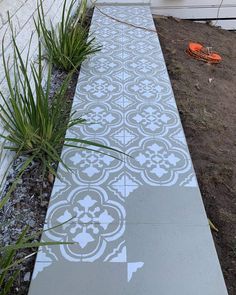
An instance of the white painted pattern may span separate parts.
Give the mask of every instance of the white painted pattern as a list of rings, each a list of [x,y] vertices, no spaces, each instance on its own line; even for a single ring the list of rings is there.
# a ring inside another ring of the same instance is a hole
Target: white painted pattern
[[[77,86],[73,109],[80,113],[84,112],[86,118],[90,124],[73,128],[67,131],[68,136],[92,139],[127,153],[130,157],[115,153],[122,161],[96,151],[103,151],[98,148],[93,151],[64,147],[62,155],[63,159],[72,170],[68,172],[61,164],[58,171],[60,178],[56,180],[57,186],[53,193],[47,216],[46,229],[69,220],[69,222],[44,233],[43,241],[74,241],[75,245],[61,245],[59,250],[52,247],[42,247],[43,260],[47,262],[46,268],[59,259],[78,263],[101,261],[105,263],[127,263],[127,282],[131,280],[133,274],[143,268],[142,257],[137,257],[137,261],[130,261],[129,253],[124,236],[126,225],[126,201],[131,198],[135,203],[135,195],[140,187],[146,186],[155,187],[188,186],[197,187],[190,157],[186,143],[161,49],[158,39],[155,33],[129,27],[107,18],[95,9],[91,29],[98,43],[104,44],[102,50],[83,64]],[[136,24],[143,24],[153,30],[154,26],[149,7],[145,6],[129,7],[121,6],[101,7],[107,13]]]

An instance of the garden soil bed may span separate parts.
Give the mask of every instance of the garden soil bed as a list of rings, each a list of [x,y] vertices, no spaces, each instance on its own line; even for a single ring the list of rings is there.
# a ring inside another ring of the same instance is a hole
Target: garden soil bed
[[[228,290],[229,295],[236,295],[236,33],[227,31],[205,24],[196,23],[189,21],[163,17],[154,17],[156,25],[174,92],[192,158],[202,194],[207,214],[218,230],[212,232]],[[210,47],[221,54],[224,62],[216,65],[211,65],[191,58],[184,52],[189,41],[198,42]]]

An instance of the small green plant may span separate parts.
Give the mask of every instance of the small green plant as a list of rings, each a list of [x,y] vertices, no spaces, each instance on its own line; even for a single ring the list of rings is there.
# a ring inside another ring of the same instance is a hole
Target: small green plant
[[[46,53],[45,57],[49,60],[57,67],[68,71],[77,69],[88,56],[100,50],[101,46],[96,46],[94,42],[96,38],[90,38],[87,41],[88,33],[88,28],[83,26],[86,15],[86,0],[81,0],[79,7],[73,16],[73,12],[75,5],[78,5],[77,0],[72,0],[67,10],[67,0],[64,1],[61,20],[55,28],[51,21],[49,28],[47,28],[45,14],[43,9],[42,0],[38,6],[38,21],[35,21],[36,28],[39,35],[42,38]]]
[[[34,255],[35,255],[35,252],[29,255],[27,255],[23,258],[16,260],[15,259],[17,251],[21,248],[22,249],[24,248],[25,238],[27,230],[27,228],[25,228],[20,235],[15,244],[10,246],[6,246],[0,245],[0,295],[9,295],[14,282],[17,278],[19,276],[20,272],[19,264],[24,262],[25,260]],[[9,276],[9,272],[11,272],[11,275],[9,279]],[[32,247],[37,246],[32,244]]]
[[[76,113],[72,112],[69,118],[65,118],[65,113],[64,111],[66,103],[65,96],[71,77],[72,71],[67,77],[57,91],[53,98],[50,97],[51,77],[52,66],[50,62],[47,74],[43,74],[41,42],[39,38],[38,51],[38,64],[31,62],[29,67],[29,49],[26,61],[24,61],[18,47],[14,36],[13,35],[14,57],[14,63],[12,76],[9,63],[5,55],[4,45],[2,45],[2,50],[4,70],[10,97],[6,97],[0,91],[4,104],[0,105],[0,119],[3,122],[7,135],[0,134],[0,137],[5,139],[4,149],[15,151],[17,156],[23,154],[28,155],[31,161],[38,160],[42,163],[43,169],[55,174],[52,163],[61,162],[65,165],[60,158],[60,149],[62,144],[81,149],[93,150],[92,147],[99,147],[107,150],[120,152],[116,150],[98,143],[80,138],[64,138],[67,129],[76,125],[86,124],[86,120],[81,117],[76,117]],[[46,76],[46,86],[43,77]],[[29,72],[31,72],[32,77],[31,81]]]
[[[9,295],[15,281],[18,277],[20,273],[21,269],[20,265],[26,260],[33,256],[37,254],[37,250],[34,251],[27,255],[22,258],[17,258],[17,254],[19,250],[26,249],[36,249],[41,246],[57,245],[66,244],[75,244],[72,242],[37,242],[33,241],[40,238],[42,231],[40,231],[33,235],[27,235],[28,231],[27,225],[22,231],[19,236],[15,243],[10,245],[4,245],[0,239],[0,295]],[[11,186],[6,194],[0,201],[0,211],[7,202],[11,196],[12,191],[14,190],[17,184],[17,181],[21,176],[24,170],[18,175],[18,176],[15,182]],[[60,226],[72,220],[74,217],[63,223],[54,227]],[[45,230],[46,231],[52,230],[52,228]],[[0,228],[5,225],[1,224]]]
[[[16,258],[19,250],[26,249],[37,249],[38,247],[47,246],[66,244],[74,244],[74,242],[32,242],[32,240],[39,239],[41,232],[36,233],[32,236],[27,236],[28,228],[29,227],[25,227],[22,231],[15,243],[10,245],[4,246],[0,244],[0,295],[9,295],[12,287],[15,281],[19,275],[21,270],[20,266],[24,261],[37,254],[37,250],[35,250],[29,254],[24,256],[23,258]],[[8,276],[10,272],[10,277]],[[69,220],[65,222],[69,222]],[[61,224],[57,226],[61,226]]]

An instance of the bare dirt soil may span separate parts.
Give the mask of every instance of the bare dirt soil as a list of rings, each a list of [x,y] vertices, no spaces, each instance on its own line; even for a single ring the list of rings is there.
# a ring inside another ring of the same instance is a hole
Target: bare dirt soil
[[[205,24],[196,23],[189,21],[172,18],[154,17],[166,62],[186,136],[202,194],[207,214],[218,230],[212,232],[228,290],[229,295],[236,295],[236,32],[230,32]],[[191,58],[185,52],[189,41],[198,42],[210,47],[215,51],[219,52],[223,58],[222,64],[212,65]]]

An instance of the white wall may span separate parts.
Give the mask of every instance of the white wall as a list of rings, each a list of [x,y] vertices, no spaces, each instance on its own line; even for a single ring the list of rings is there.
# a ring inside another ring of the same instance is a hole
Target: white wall
[[[152,10],[153,14],[160,15],[172,16],[180,18],[189,19],[207,19],[216,18],[218,13],[218,9],[221,3],[221,0],[97,0],[98,3],[150,3]],[[219,12],[219,18],[236,18],[236,0],[223,0],[221,8]],[[226,29],[236,29],[236,20],[219,20],[216,25],[220,25]]]
[[[163,15],[173,16],[181,18],[192,19],[205,19],[212,18],[212,19],[216,18],[218,13],[218,9],[221,3],[221,0],[151,0],[152,10],[154,14]],[[219,18],[236,18],[236,0],[224,0],[219,11]],[[221,25],[227,29],[236,29],[236,20],[222,20],[224,21],[219,20],[216,25]]]
[[[37,5],[37,0],[0,0],[0,36],[1,44],[5,33],[5,39],[4,43],[6,56],[10,56],[10,63],[11,65],[13,51],[11,42],[10,31],[8,25],[7,11],[9,11],[15,30],[17,43],[24,57],[26,55],[28,46],[31,34],[34,33],[30,52],[30,56],[31,60],[36,59],[37,55],[37,36],[34,25],[33,17],[37,17],[36,9]],[[64,0],[43,0],[43,5],[47,18],[51,18],[52,22],[56,24],[60,19],[63,1]],[[2,154],[0,153],[0,184],[5,171],[9,164],[12,158],[12,154],[6,152]],[[2,50],[0,47],[0,87],[1,91],[7,95],[7,91],[6,82],[4,76],[3,66],[2,61]],[[0,125],[0,132],[3,133],[3,129]],[[0,150],[2,143],[2,139],[0,139]],[[0,101],[2,104],[2,101],[0,97]]]

